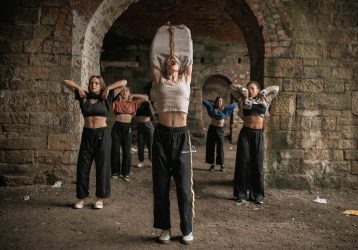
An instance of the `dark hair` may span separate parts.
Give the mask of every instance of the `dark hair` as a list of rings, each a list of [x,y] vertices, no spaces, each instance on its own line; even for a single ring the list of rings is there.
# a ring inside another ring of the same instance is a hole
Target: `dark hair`
[[[224,99],[220,96],[219,96],[215,98],[214,103],[214,108],[218,109],[223,110],[224,104]],[[217,104],[220,99],[222,100],[222,104],[220,108]]]
[[[251,81],[249,82],[248,82],[246,86],[248,87],[250,84],[254,84],[260,91],[261,89],[261,88],[260,84],[256,81]]]

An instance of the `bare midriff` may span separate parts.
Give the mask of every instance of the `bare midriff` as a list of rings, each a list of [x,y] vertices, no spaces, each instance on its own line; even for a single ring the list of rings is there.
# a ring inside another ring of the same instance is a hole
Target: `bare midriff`
[[[144,116],[135,116],[135,118],[136,122],[141,123],[145,123],[150,121],[150,117]]]
[[[167,127],[183,127],[187,125],[187,114],[183,112],[174,111],[176,112],[171,111],[169,112],[165,112],[159,113],[159,123]]]
[[[116,117],[116,121],[124,123],[131,123],[131,121],[133,117],[131,114],[117,114]]]
[[[89,116],[84,118],[84,127],[87,128],[91,128],[91,129],[107,127],[107,117],[95,116]]]
[[[259,116],[245,116],[243,120],[244,120],[244,122],[243,126],[246,127],[254,129],[263,129],[264,123],[264,118]]]
[[[215,119],[211,119],[211,123],[209,123],[213,126],[219,127],[223,127],[224,126],[224,122],[225,120],[223,119],[219,120]]]

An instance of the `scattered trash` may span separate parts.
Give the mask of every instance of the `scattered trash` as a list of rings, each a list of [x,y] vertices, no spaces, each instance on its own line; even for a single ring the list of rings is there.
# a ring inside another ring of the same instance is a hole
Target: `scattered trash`
[[[29,195],[25,195],[24,197],[23,195],[23,199],[26,201],[30,199],[30,196]]]
[[[191,152],[197,152],[196,148],[193,146],[191,146]]]
[[[358,216],[358,210],[346,210],[342,213],[347,216],[353,215]]]
[[[51,187],[54,188],[60,188],[62,185],[63,184],[62,181],[58,181]]]
[[[317,196],[318,197],[314,200],[313,201],[313,202],[323,204],[327,204],[327,203],[326,199],[320,198]]]

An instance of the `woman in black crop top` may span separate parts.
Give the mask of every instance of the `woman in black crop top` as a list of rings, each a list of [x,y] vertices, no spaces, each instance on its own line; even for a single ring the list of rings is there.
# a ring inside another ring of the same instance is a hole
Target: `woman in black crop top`
[[[91,165],[94,159],[96,166],[96,194],[97,200],[93,207],[97,209],[103,208],[103,199],[109,198],[111,189],[110,186],[110,133],[107,128],[107,118],[109,113],[109,109],[114,98],[113,89],[122,88],[127,84],[127,80],[120,80],[106,87],[102,77],[97,75],[90,77],[89,81],[88,92],[71,80],[63,80],[65,86],[76,94],[76,97],[79,101],[81,110],[84,117],[84,126],[82,134],[81,143],[77,163],[77,173],[76,196],[79,200],[73,207],[79,209],[83,207],[85,202],[85,198],[89,196],[89,177]]]
[[[153,124],[151,121],[151,117],[155,116],[154,115],[154,111],[151,102],[148,100],[139,104],[139,108],[137,110],[136,116],[134,117],[136,122],[137,122],[137,131],[138,153],[138,161],[137,167],[141,168],[142,167],[144,166],[144,148],[146,144],[148,151],[148,157],[151,162],[151,151],[153,138],[154,128]]]
[[[240,203],[246,202],[247,199],[257,204],[262,204],[264,199],[264,171],[263,167],[264,153],[264,134],[263,130],[264,126],[264,118],[268,115],[268,111],[271,101],[277,94],[279,90],[277,86],[271,86],[266,89],[260,90],[260,86],[258,82],[252,81],[247,84],[247,88],[241,88],[241,86],[235,85],[231,86],[232,94],[239,99],[238,104],[239,111],[238,114],[244,121],[243,127],[240,132],[237,145],[236,164],[235,163],[234,185],[233,192],[237,202]],[[247,198],[247,194],[249,190],[249,198]]]

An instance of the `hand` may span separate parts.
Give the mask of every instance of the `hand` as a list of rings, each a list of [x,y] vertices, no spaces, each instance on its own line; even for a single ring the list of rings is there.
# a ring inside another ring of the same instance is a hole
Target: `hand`
[[[86,98],[86,92],[82,89],[78,89],[78,91],[80,98]]]
[[[249,94],[247,90],[246,92],[242,93],[242,97],[245,99],[249,97]]]
[[[106,100],[109,93],[109,90],[107,86],[103,91],[101,97],[103,100]]]
[[[263,101],[267,102],[268,100],[266,96],[265,95],[261,95],[260,93],[259,98],[260,99]]]

